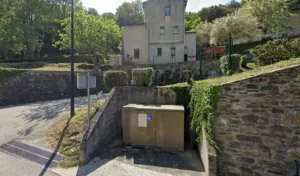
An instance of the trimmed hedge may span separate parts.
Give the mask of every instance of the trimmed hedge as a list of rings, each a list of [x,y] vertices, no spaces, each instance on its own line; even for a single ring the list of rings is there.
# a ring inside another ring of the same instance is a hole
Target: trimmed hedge
[[[106,71],[104,74],[104,78],[103,76],[105,86],[110,90],[114,87],[117,86],[127,86],[128,84],[128,74],[124,71],[117,71],[109,70],[111,71]]]
[[[259,66],[263,66],[273,64],[280,61],[285,60],[287,60],[294,57],[299,57],[300,55],[300,39],[299,38],[295,39],[290,39],[292,40],[284,39],[276,39],[272,41],[268,41],[266,44],[257,46],[249,51],[255,56],[254,59],[255,64]]]
[[[242,55],[244,56],[241,56],[240,61],[240,66],[244,68],[246,68],[248,63],[248,57],[246,55]]]
[[[154,78],[154,72],[153,68],[149,67],[150,68],[141,68],[133,69],[132,72],[132,84],[136,86],[149,87],[151,86]]]
[[[10,68],[23,69],[38,68],[44,67],[46,63],[44,62],[22,62],[20,63],[0,63],[0,67],[1,66],[5,68]]]
[[[220,66],[221,70],[224,75],[228,75],[232,73],[238,73],[240,70],[240,61],[241,55],[239,54],[232,54],[231,57],[231,73],[228,72],[228,60],[229,56],[227,55],[220,58]]]
[[[113,66],[109,64],[105,64],[100,66],[101,71],[106,71],[112,69]]]
[[[85,63],[81,63],[77,65],[77,68],[87,70],[91,70],[95,67],[94,66],[93,64],[90,64],[86,62]]]

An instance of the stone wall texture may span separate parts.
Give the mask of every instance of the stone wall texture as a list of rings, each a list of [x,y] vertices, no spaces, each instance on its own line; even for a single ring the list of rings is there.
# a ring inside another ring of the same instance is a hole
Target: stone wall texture
[[[218,60],[202,60],[201,63],[201,73],[200,70],[200,61],[193,61],[177,63],[162,64],[154,65],[129,65],[115,66],[111,69],[118,70],[122,70],[127,72],[131,81],[131,70],[137,68],[153,67],[155,74],[153,82],[154,85],[167,85],[186,81],[186,79],[184,75],[184,71],[187,70],[194,79],[195,80],[197,80],[212,77],[217,77],[222,75],[222,73],[220,69],[220,61]]]
[[[259,176],[269,176],[277,175],[284,176],[296,174],[296,167],[294,161],[296,159],[300,159],[300,65],[292,67],[234,82],[225,85],[221,87],[221,97],[216,112],[215,126],[216,132],[216,136],[221,148],[221,152],[218,158],[218,167],[220,175]]]
[[[21,74],[21,75],[5,81],[0,83],[0,106],[28,103],[40,101],[68,98],[70,97],[70,89],[71,81],[70,72],[54,71],[29,71]],[[101,91],[107,91],[103,83],[102,75],[97,76],[97,89],[91,89],[91,93],[94,94]],[[86,96],[87,94],[86,90],[79,90],[75,87],[75,96]],[[75,79],[75,86],[76,84],[76,76]]]
[[[80,164],[82,165],[87,163],[91,159],[98,154],[105,151],[113,142],[118,140],[122,140],[122,106],[132,103],[141,104],[176,104],[176,94],[171,90],[166,88],[162,89],[151,88],[133,87],[114,87],[111,91],[101,111],[99,111],[91,121],[90,128],[86,133],[81,144],[80,153]]]

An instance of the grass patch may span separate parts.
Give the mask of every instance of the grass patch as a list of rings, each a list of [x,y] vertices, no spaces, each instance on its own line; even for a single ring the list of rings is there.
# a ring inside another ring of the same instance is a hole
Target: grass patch
[[[64,117],[47,132],[46,136],[49,143],[52,148],[55,149],[58,147],[58,151],[65,156],[64,160],[60,162],[60,166],[65,168],[77,166],[79,165],[79,157],[80,145],[84,134],[87,128],[87,106],[79,108],[81,109],[76,110],[75,116],[72,118],[68,115]],[[91,107],[91,117],[93,118],[98,111],[102,108],[103,102],[94,103]]]
[[[20,69],[6,68],[0,67],[0,82],[2,82],[10,78],[21,75],[21,74],[27,70],[24,69]]]
[[[205,82],[214,84],[219,85],[225,84],[226,83],[235,81],[247,78],[253,76],[278,70],[291,66],[300,64],[300,58],[294,58],[296,59],[291,59],[289,60],[278,62],[274,64],[266,66],[258,67],[253,63],[247,64],[247,68],[242,71],[244,72],[240,73],[234,74],[230,76],[226,76],[215,78],[205,80]],[[167,87],[181,86],[185,86],[187,85],[186,81],[185,83],[179,83],[172,85],[164,86]],[[202,80],[198,81],[195,82],[197,83],[201,83],[204,81]]]
[[[0,63],[0,67],[13,69],[11,68],[20,69],[27,69],[41,71],[70,71],[70,63],[54,63],[36,62],[22,62],[18,63]],[[85,63],[75,63],[74,66],[75,71],[81,71],[92,70],[93,68],[93,64]]]

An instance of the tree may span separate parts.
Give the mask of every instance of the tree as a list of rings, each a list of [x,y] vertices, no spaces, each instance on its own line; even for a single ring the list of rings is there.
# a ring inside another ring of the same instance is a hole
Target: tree
[[[244,5],[242,8],[243,13],[247,15],[255,17],[258,21],[264,33],[272,32],[273,33],[277,33],[285,29],[287,29],[288,26],[287,19],[289,17],[289,13],[286,1],[282,0],[248,0]]]
[[[189,12],[185,13],[185,31],[187,31],[194,30],[199,23],[201,22],[201,18],[199,17],[197,13],[196,13]]]
[[[211,6],[212,7],[203,8],[198,12],[198,16],[204,21],[211,22],[218,18],[220,18],[228,15],[234,12],[240,7],[240,3],[234,0],[232,0],[232,1],[225,5]]]
[[[116,43],[120,43],[121,37],[121,32],[118,26],[115,21],[92,15],[90,15],[84,10],[76,11],[75,16],[74,26],[75,50],[81,55],[83,55],[92,60],[94,64],[94,72],[98,71],[100,67],[101,60],[108,57],[108,54],[113,50]],[[62,26],[65,28],[60,33],[60,40],[53,45],[62,49],[70,49],[71,44],[70,43],[70,18],[67,18],[62,21]]]
[[[88,8],[88,14],[90,15],[99,16],[98,11],[94,8]]]
[[[125,2],[117,8],[116,13],[117,22],[119,25],[120,26],[136,24],[142,23],[144,19],[144,16],[142,6],[142,2],[141,0],[137,0],[133,2]]]
[[[212,23],[207,22],[203,22],[199,24],[196,28],[196,32],[197,38],[196,37],[197,44],[197,48],[207,47],[209,44],[211,37],[210,39],[210,34],[212,27]]]
[[[12,0],[0,0],[0,49],[1,55],[7,58],[14,56],[16,54],[20,54],[22,53],[25,59],[33,57],[35,52],[38,56],[43,47],[47,46],[51,46],[53,42],[58,35],[57,31],[60,27],[59,20],[67,17],[67,11],[70,10],[70,4],[71,0]],[[75,0],[75,5],[78,6],[79,4],[79,0]]]
[[[240,11],[236,11],[236,12],[226,17],[224,17],[217,19],[213,22],[210,36],[211,38],[211,42],[215,44],[222,43],[224,43],[223,44],[227,42],[229,36],[232,36],[233,40],[241,40],[246,42],[259,36],[260,36],[261,32],[259,29],[259,25],[257,19],[254,17],[245,15]]]
[[[106,19],[110,19],[116,21],[116,18],[114,14],[110,12],[106,12],[108,13],[103,13],[101,16]]]

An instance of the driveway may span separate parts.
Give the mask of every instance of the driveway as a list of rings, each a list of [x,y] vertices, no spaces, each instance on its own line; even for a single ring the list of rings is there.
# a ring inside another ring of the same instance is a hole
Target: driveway
[[[16,106],[12,106],[0,107],[0,145],[8,142],[14,139],[27,143],[44,147],[47,147],[45,140],[43,137],[51,126],[57,122],[63,116],[69,112],[70,101],[68,98],[63,100],[58,100],[34,103],[30,104]],[[43,168],[39,165],[29,161],[0,151],[0,175],[7,175],[11,176],[28,175],[28,176],[35,175],[39,175]],[[75,99],[75,107],[77,108],[83,106],[87,104],[87,97],[79,97]],[[57,175],[51,172],[46,172],[45,175]],[[106,95],[104,95],[100,98],[103,100],[105,99]],[[93,100],[97,97],[92,97]]]

